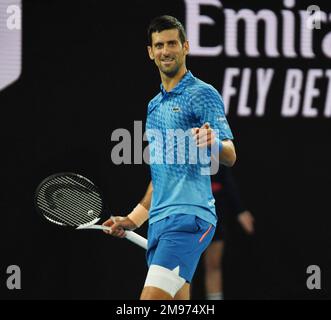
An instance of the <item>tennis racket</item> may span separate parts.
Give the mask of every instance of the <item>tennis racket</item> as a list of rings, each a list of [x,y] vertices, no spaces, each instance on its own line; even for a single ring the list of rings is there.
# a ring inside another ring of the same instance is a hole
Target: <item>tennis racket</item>
[[[35,207],[40,214],[49,221],[57,225],[71,227],[77,229],[86,229],[111,230],[111,228],[100,225],[94,225],[100,220],[100,216],[104,208],[104,203],[100,190],[90,180],[80,175],[73,173],[58,173],[45,178],[37,188],[35,194]],[[132,231],[126,230],[125,238],[147,250],[147,240],[141,236]]]

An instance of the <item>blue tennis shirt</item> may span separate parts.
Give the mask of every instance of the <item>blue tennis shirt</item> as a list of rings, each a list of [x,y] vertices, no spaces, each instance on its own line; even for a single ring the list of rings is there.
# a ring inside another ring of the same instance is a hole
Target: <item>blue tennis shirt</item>
[[[201,127],[204,123],[208,122],[220,140],[233,139],[232,133],[225,116],[224,105],[221,97],[215,88],[195,77],[188,71],[178,84],[170,92],[166,92],[161,83],[161,92],[150,101],[148,107],[146,125],[146,134],[149,144],[150,167],[153,187],[152,200],[149,215],[149,223],[151,224],[173,214],[186,214],[195,215],[215,226],[217,221],[217,216],[215,210],[215,202],[212,192],[210,174],[206,174],[210,167],[210,150],[206,148],[198,148],[192,136],[191,129],[195,127]]]

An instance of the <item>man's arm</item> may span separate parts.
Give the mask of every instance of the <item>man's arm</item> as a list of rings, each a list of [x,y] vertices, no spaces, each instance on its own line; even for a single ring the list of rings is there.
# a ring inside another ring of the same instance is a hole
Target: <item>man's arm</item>
[[[103,223],[104,227],[105,226],[111,227],[112,231],[105,231],[105,232],[114,236],[121,237],[121,238],[125,236],[125,230],[133,230],[141,226],[148,218],[148,212],[150,208],[151,204],[152,194],[153,190],[152,183],[151,181],[143,198],[137,206],[125,217],[118,216],[112,217]]]
[[[138,227],[140,227],[147,219],[148,221],[148,212],[150,208],[151,204],[152,194],[153,191],[152,182],[150,182],[146,192],[143,198],[140,202],[134,209],[127,217]]]
[[[146,210],[149,210],[150,208],[152,196],[153,189],[152,182],[150,182],[148,186],[147,190],[144,197],[143,198],[140,202],[140,204],[146,208]]]

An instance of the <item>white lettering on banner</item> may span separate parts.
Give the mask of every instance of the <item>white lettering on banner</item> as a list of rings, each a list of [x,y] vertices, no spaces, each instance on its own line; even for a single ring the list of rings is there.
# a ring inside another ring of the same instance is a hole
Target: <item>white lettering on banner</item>
[[[186,4],[187,8],[186,12],[187,34],[188,39],[190,39],[190,50],[191,54],[201,56],[218,56],[222,51],[222,46],[220,45],[213,47],[200,47],[200,25],[214,25],[215,21],[211,18],[207,16],[200,15],[200,5],[208,5],[217,7],[221,9],[222,3],[218,0],[186,0]]]
[[[274,69],[264,69],[260,68],[256,70],[257,86],[257,98],[255,116],[263,116],[265,113],[266,105],[266,101],[267,97],[273,77],[274,73]],[[237,115],[242,116],[250,116],[252,112],[251,108],[247,104],[248,100],[248,96],[252,75],[252,70],[248,68],[245,68],[242,73],[242,77],[241,82]],[[231,97],[235,96],[237,92],[236,88],[233,85],[233,78],[240,75],[240,68],[226,68],[225,73],[223,91],[223,98],[225,106],[228,106],[230,105],[230,101]],[[230,108],[226,107],[224,111],[228,114],[228,109]]]
[[[186,10],[186,28],[190,46],[190,56],[221,57],[222,63],[227,68],[223,69],[223,87],[220,91],[223,97],[226,114],[233,113],[241,117],[262,117],[266,113],[269,96],[279,99],[279,114],[283,117],[297,117],[313,118],[322,117],[331,118],[331,97],[330,70],[325,68],[325,64],[321,59],[331,59],[331,14],[324,11],[320,7],[313,5],[306,8],[298,8],[300,2],[293,0],[283,0],[283,8],[277,9],[259,8],[254,10],[247,8],[233,9],[231,0],[185,0]],[[202,27],[218,32],[222,41],[209,47],[206,40],[202,38],[204,34],[200,32]],[[238,68],[223,58],[248,58],[239,62],[244,67]],[[259,59],[264,68],[251,68],[252,59]],[[306,59],[314,59],[318,64],[311,69],[307,69]],[[214,9],[213,14],[206,14],[201,7],[209,7],[209,12]],[[282,60],[278,68],[274,68],[275,62]],[[323,33],[317,35],[316,30],[323,29]],[[277,79],[277,83],[273,84],[273,79]],[[284,79],[284,86],[280,80]],[[274,101],[270,102],[274,107]]]
[[[273,79],[274,71],[273,69],[263,69],[261,68],[257,70],[257,98],[256,115],[259,116],[263,116],[265,112],[266,103],[267,95],[269,91],[272,79]]]
[[[257,14],[248,9],[241,9],[238,13],[231,9],[224,9],[225,17],[225,31],[226,29],[225,38],[225,50],[226,56],[231,56],[236,57],[240,55],[238,48],[238,28],[239,20],[243,20],[245,23],[245,52],[248,57],[259,57],[261,55],[257,48],[258,40],[258,21],[264,21],[266,30],[265,35],[265,47],[266,55],[270,57],[278,57],[279,53],[277,49],[277,17],[271,10],[260,10]]]
[[[281,12],[283,19],[284,23],[283,24],[282,42],[283,52],[284,57],[288,57],[292,58],[297,56],[296,52],[295,51],[295,43],[293,40],[293,36],[295,33],[295,18],[292,12],[288,10],[282,10]],[[288,8],[289,8],[294,6],[294,2],[291,4],[287,4],[285,1],[284,5]]]
[[[294,117],[300,115],[306,118],[315,118],[319,116],[331,117],[331,69],[324,70],[322,69],[310,69],[306,72],[300,69],[291,69],[286,70],[284,86],[280,91],[283,92],[281,108],[281,116],[286,117]],[[225,107],[225,113],[228,114],[230,110],[229,106],[236,110],[236,114],[241,117],[257,116],[260,117],[264,116],[267,109],[267,99],[274,87],[279,88],[279,86],[273,86],[272,84],[274,77],[275,69],[269,68],[265,69],[259,68],[255,70],[251,68],[225,68],[224,75],[222,94]],[[321,99],[321,88],[327,87],[327,93],[324,105],[320,103],[316,104],[316,99]],[[249,94],[252,90],[252,85],[256,86],[256,100],[252,102],[249,98]],[[239,102],[234,106],[234,97]],[[247,104],[250,100],[251,105]]]
[[[322,49],[325,54],[328,58],[331,58],[331,33],[329,33],[329,34],[325,36],[322,42]],[[331,17],[331,14],[330,15]]]
[[[208,56],[212,57],[222,55],[229,57],[233,57],[244,56],[257,58],[263,56],[274,58],[281,57],[299,57],[310,59],[314,58],[315,54],[313,46],[313,31],[321,28],[321,23],[330,24],[331,20],[331,16],[321,10],[311,15],[311,10],[298,10],[297,13],[289,9],[293,8],[295,2],[284,1],[285,10],[280,11],[281,20],[279,19],[277,13],[269,9],[261,9],[256,12],[250,9],[244,8],[237,11],[229,8],[223,8],[223,3],[219,0],[185,0],[186,10],[186,27],[188,38],[191,44],[190,56]],[[201,25],[209,25],[224,33],[224,49],[222,44],[210,47],[199,45],[202,43],[200,29]],[[201,6],[205,6],[214,7],[223,14],[224,25],[218,26],[210,16],[200,14]],[[322,38],[321,47],[321,51],[327,58],[331,57],[330,44],[331,31]],[[238,46],[238,27],[241,20],[245,23],[244,36],[245,44],[243,52],[240,52]],[[264,33],[264,53],[261,53],[258,48],[258,40],[261,33]],[[295,25],[296,19],[299,20],[300,28],[300,32],[296,32]],[[280,43],[278,43],[278,35],[279,30],[283,31]],[[299,37],[299,48],[295,48],[297,34]],[[307,25],[313,26],[308,29]],[[263,22],[263,29],[260,22]]]
[[[302,116],[306,118],[315,118],[322,114],[325,117],[331,117],[330,92],[331,94],[331,70],[311,69],[307,71],[306,81],[304,85],[304,74],[302,70],[298,69],[289,69],[286,76],[283,100],[281,114],[285,117],[293,117],[299,115],[301,101],[302,103]],[[318,98],[320,95],[320,91],[316,86],[316,80],[321,79],[320,81],[327,79],[328,84],[327,87],[327,94],[324,106],[319,105],[319,110],[314,103],[314,98]],[[323,106],[323,114],[320,110]]]
[[[225,71],[222,94],[225,108],[225,112],[227,115],[229,111],[230,101],[230,100],[233,95],[234,97],[237,92],[236,88],[232,85],[233,81],[233,78],[239,75],[240,73],[240,69],[238,68],[227,68]]]
[[[303,71],[298,69],[289,69],[286,76],[282,107],[282,116],[287,117],[295,116],[299,112],[300,102],[300,93],[302,85],[303,79]]]
[[[315,87],[315,83],[316,79],[321,78],[323,75],[323,70],[319,69],[310,69],[308,73],[305,90],[304,91],[303,113],[304,117],[316,117],[318,114],[318,110],[312,105],[313,103],[313,99],[314,97],[318,97],[320,93],[320,90]]]
[[[248,68],[244,68],[242,74],[242,78],[240,90],[238,108],[238,115],[243,116],[247,116],[251,115],[251,110],[247,105],[248,97],[249,87],[251,76],[251,70]]]

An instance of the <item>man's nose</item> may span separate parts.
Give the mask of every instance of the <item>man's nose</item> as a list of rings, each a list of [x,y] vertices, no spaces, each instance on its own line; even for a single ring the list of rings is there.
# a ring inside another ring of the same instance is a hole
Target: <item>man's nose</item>
[[[162,54],[165,55],[169,55],[170,51],[169,52],[169,47],[166,45],[163,46]]]

